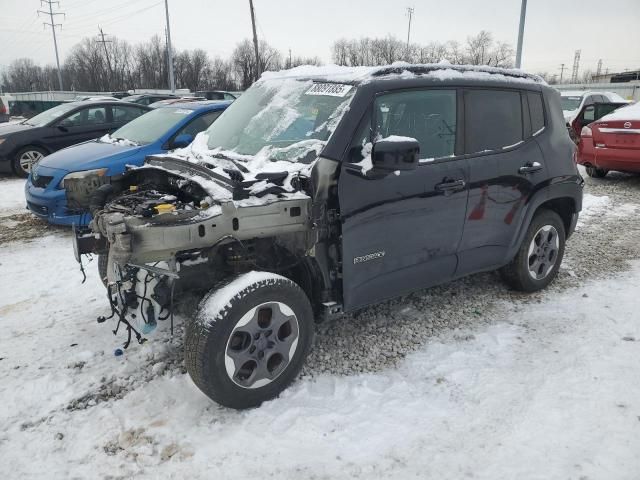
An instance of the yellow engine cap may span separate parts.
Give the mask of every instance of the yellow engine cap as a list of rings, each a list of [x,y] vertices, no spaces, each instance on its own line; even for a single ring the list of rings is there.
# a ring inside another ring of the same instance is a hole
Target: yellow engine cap
[[[158,214],[167,213],[172,212],[176,210],[176,207],[172,204],[159,204],[154,207]]]

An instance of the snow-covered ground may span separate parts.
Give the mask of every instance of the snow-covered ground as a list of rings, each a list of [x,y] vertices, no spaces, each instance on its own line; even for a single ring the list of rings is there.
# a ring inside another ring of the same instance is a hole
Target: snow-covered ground
[[[12,178],[4,178],[0,177],[0,215],[5,215],[15,213],[26,213],[26,204],[24,192],[24,188],[25,180],[23,180]]]
[[[67,232],[61,230],[35,240],[0,244],[0,474],[5,478],[242,478],[321,479],[329,478],[546,479],[640,479],[640,263],[634,261],[627,272],[578,284],[561,292],[552,289],[539,296],[497,301],[492,323],[438,334],[394,368],[349,377],[323,374],[299,380],[279,398],[249,412],[230,411],[211,403],[176,365],[178,341],[171,341],[166,324],[153,341],[133,346],[122,356],[113,355],[123,338],[111,336],[112,323],[97,325],[95,317],[109,313],[94,263],[86,265],[88,280],[83,285]],[[638,209],[615,210],[609,197],[587,195],[581,229],[587,229],[595,217],[607,215],[623,220]],[[22,192],[17,179],[0,182],[0,216],[21,205],[21,197],[5,192]]]

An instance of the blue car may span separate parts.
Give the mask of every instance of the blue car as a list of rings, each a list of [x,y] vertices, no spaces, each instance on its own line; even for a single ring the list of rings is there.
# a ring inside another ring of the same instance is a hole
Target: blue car
[[[111,177],[122,174],[128,165],[143,165],[146,156],[164,153],[172,149],[185,147],[191,143],[197,133],[203,131],[230,105],[231,101],[201,101],[172,104],[155,109],[133,120],[109,135],[60,150],[40,160],[32,170],[25,185],[25,193],[28,209],[37,216],[54,224],[85,226],[90,222],[92,216],[87,212],[73,208],[67,204],[65,180],[75,179],[92,176]],[[109,182],[101,177],[100,184]]]

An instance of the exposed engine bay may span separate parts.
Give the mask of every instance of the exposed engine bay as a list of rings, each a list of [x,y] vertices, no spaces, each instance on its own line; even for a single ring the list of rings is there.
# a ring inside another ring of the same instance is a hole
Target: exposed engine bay
[[[157,326],[158,321],[173,319],[175,297],[181,292],[205,292],[221,280],[233,274],[254,269],[281,271],[295,267],[296,259],[315,254],[314,249],[315,238],[310,227],[311,199],[303,187],[309,186],[309,179],[299,175],[295,178],[298,191],[288,192],[278,185],[278,178],[284,179],[284,175],[271,175],[269,183],[260,178],[245,183],[239,173],[235,177],[219,175],[203,166],[169,158],[151,160],[144,168],[132,169],[117,182],[102,185],[91,195],[89,208],[93,216],[89,231],[76,231],[74,247],[78,261],[86,253],[98,254],[106,267],[102,274],[113,316],[121,323],[126,326],[129,336],[125,346],[129,344],[132,334],[140,341]],[[259,196],[250,190],[260,181],[269,190]]]

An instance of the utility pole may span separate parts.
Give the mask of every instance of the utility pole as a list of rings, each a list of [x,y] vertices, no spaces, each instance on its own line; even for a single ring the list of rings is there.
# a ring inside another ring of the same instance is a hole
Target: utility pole
[[[60,7],[59,1],[51,0],[41,0],[41,6],[44,4],[48,4],[49,10],[48,12],[43,10],[38,10],[37,13],[42,13],[49,16],[51,23],[43,22],[44,27],[45,26],[49,25],[52,29],[55,52],[57,68],[57,72],[59,84],[60,91],[63,91],[63,84],[61,72],[60,68],[58,48],[56,34],[56,27],[62,27],[62,24],[55,24],[54,19],[55,15],[65,15],[64,12],[58,12],[54,13],[52,9],[52,4],[57,3]]]
[[[112,41],[110,40],[105,40],[105,34],[100,26],[99,27],[99,35],[101,38],[101,40],[97,40],[98,42],[103,44],[106,59],[109,72],[110,73],[109,86],[111,86],[111,82],[113,78],[113,73],[107,48],[106,44],[108,43],[112,43]]]
[[[413,7],[407,7],[408,23],[407,43],[406,50],[406,54],[408,60],[409,54],[410,40],[410,36],[412,17],[415,11]]]
[[[521,7],[520,20],[518,38],[517,44],[516,59],[516,65],[515,63],[516,68],[521,68],[522,51],[524,31],[526,12],[527,0],[522,0]]]
[[[562,63],[560,69],[561,70],[560,75],[560,79],[559,83],[561,84],[563,79],[563,73],[565,69],[566,68],[564,63]]]
[[[171,40],[170,31],[169,12],[168,5],[168,0],[165,0],[166,23],[167,35],[168,62],[169,80],[169,85],[171,92],[175,92],[174,68],[173,63],[173,57]]]
[[[289,61],[288,68],[292,68],[292,52],[290,47],[289,49]]]
[[[579,70],[579,66],[581,53],[581,50],[576,50],[575,52],[572,73],[572,83],[577,83]]]
[[[260,79],[261,73],[259,54],[258,41],[256,30],[255,15],[254,11],[253,0],[249,0],[250,9],[252,25],[253,33],[253,40],[255,53],[256,63],[256,80]]]

